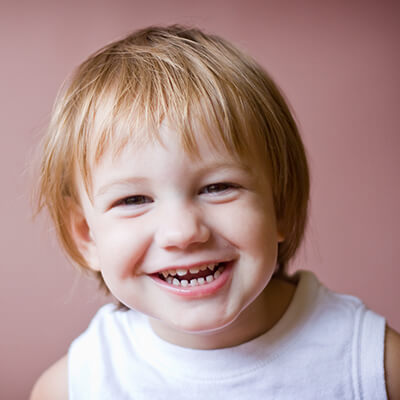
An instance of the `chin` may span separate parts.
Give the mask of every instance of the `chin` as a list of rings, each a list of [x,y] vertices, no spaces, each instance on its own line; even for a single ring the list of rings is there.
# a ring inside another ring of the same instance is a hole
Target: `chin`
[[[199,318],[198,316],[189,320],[185,319],[177,321],[174,321],[173,325],[175,329],[180,331],[184,333],[196,335],[211,335],[215,333],[218,333],[229,327],[237,318],[239,314],[235,315],[226,316],[223,318],[219,317],[213,318]]]

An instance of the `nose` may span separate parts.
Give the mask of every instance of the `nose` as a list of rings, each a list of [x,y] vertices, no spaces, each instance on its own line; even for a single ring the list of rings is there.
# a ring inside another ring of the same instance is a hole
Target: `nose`
[[[158,245],[163,248],[175,248],[183,250],[194,244],[198,244],[207,242],[210,236],[210,230],[201,217],[200,213],[193,207],[181,205],[173,208],[171,206],[168,210],[164,210],[164,215],[159,220],[159,225],[155,236],[155,240]]]

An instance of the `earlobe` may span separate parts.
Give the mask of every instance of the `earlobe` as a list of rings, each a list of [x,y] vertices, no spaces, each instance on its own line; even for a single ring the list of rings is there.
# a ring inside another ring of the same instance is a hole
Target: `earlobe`
[[[283,230],[278,224],[277,231],[277,242],[280,243],[284,242],[285,240],[285,235],[281,232],[283,232]]]
[[[93,237],[88,223],[86,219],[83,211],[80,206],[71,203],[70,208],[70,230],[71,236],[78,250],[83,257],[90,268],[95,271],[100,271],[98,259],[96,243]]]
[[[280,219],[280,221],[277,221],[277,235],[278,243],[281,243],[285,241],[285,237],[283,223]]]

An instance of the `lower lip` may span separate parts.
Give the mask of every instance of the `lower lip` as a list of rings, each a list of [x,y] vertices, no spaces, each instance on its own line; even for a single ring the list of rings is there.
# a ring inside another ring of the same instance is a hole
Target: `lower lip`
[[[168,283],[160,278],[156,275],[150,276],[161,288],[166,290],[170,293],[181,297],[190,298],[199,298],[213,295],[225,286],[228,281],[230,280],[232,271],[233,261],[225,264],[224,269],[220,276],[216,279],[209,283],[206,283],[202,285],[182,287],[183,286],[176,286]]]

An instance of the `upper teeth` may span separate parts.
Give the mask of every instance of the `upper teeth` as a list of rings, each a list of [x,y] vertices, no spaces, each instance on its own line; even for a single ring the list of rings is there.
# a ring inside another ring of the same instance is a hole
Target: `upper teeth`
[[[195,274],[199,272],[199,271],[203,271],[207,269],[207,267],[210,271],[214,271],[214,270],[217,265],[216,263],[213,264],[203,265],[199,267],[193,267],[189,269],[179,268],[181,269],[172,269],[164,271],[161,272],[164,278],[167,278],[169,275],[174,277],[174,276],[178,275],[179,276],[183,276],[189,273]]]
[[[219,277],[224,270],[224,266],[220,266],[218,270],[213,274],[207,275],[204,279],[204,277],[195,278],[190,280],[191,281],[185,280],[180,280],[169,275],[166,279],[167,282],[175,286],[183,286],[181,287],[194,286],[203,285],[207,283],[209,283],[219,278]]]

